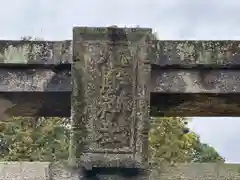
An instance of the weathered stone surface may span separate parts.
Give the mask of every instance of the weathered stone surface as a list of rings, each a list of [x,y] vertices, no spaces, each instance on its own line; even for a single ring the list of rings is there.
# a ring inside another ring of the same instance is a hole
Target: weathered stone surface
[[[170,180],[168,179],[175,180],[194,180],[192,179],[199,180],[236,180],[240,179],[240,165],[238,164],[226,164],[204,163],[190,163],[188,164],[178,164],[174,167],[168,166],[163,166],[159,168],[153,168],[149,178],[151,180]]]
[[[145,35],[149,36],[152,30],[149,28],[118,28],[114,26],[110,27],[74,27],[73,30],[74,32],[73,41],[77,40],[74,38],[79,37],[81,37],[86,40],[95,42],[97,42],[108,41],[104,43],[111,43],[112,40],[119,42],[125,42],[125,44],[127,39],[129,44],[136,42],[142,39]],[[123,29],[124,30],[124,34],[118,33],[119,29]],[[116,31],[111,34],[109,34],[109,30],[111,30]],[[122,35],[126,36],[123,39]],[[77,28],[77,32],[76,30]]]
[[[45,69],[12,69],[12,70],[0,68],[0,92],[71,92],[71,81],[70,76],[67,76],[65,72],[62,72],[56,73],[51,70]]]
[[[73,60],[74,62],[72,70],[73,86],[73,101],[72,106],[75,111],[74,113],[75,119],[82,122],[75,122],[75,124],[82,124],[87,130],[84,152],[81,159],[84,166],[101,166],[106,165],[112,161],[122,161],[126,167],[130,164],[123,159],[129,159],[136,164],[144,164],[146,161],[147,144],[149,103],[149,98],[150,66],[147,55],[148,53],[148,36],[151,32],[150,29],[133,29],[111,28],[74,28],[73,33]],[[99,38],[93,39],[94,35]]]
[[[47,116],[70,117],[70,109],[71,83],[70,74],[68,69],[59,70],[53,69],[59,66],[45,67],[38,67],[38,65],[22,65],[10,64],[12,65],[1,64],[0,69],[0,99],[4,99],[8,100],[14,104],[13,108],[8,110],[8,115],[13,116]]]
[[[220,70],[216,69],[212,70],[203,69],[199,68],[200,69],[185,69],[181,70],[177,69],[170,69],[166,70],[156,69],[152,70],[151,75],[151,92],[170,93],[170,92],[181,93],[227,93],[240,92],[240,73],[238,70],[230,69]],[[17,70],[1,69],[0,67],[0,92],[66,92],[71,92],[72,89],[71,84],[71,76],[66,75],[66,73],[62,72],[56,73],[51,70],[43,69],[29,69]]]
[[[50,162],[0,162],[0,180],[50,180],[49,167]]]
[[[190,180],[194,179],[199,180],[228,180],[236,180],[240,179],[240,164],[226,164],[204,163],[191,163],[189,164],[178,164],[174,167],[164,165],[157,167],[156,166],[149,170],[150,174],[149,179],[152,180],[169,180],[167,179],[176,180],[180,179],[185,180]],[[80,170],[71,168],[66,165],[66,163],[35,162],[0,162],[0,179],[3,180],[51,180],[79,180],[81,177]],[[111,178],[114,176],[107,175]],[[104,175],[100,176],[103,177]]]
[[[160,92],[177,93],[235,93],[240,92],[240,71],[231,69],[220,70],[214,69],[215,70],[208,69],[204,69],[198,68],[200,69],[191,69],[187,70],[187,69],[182,70],[176,69],[162,70],[160,69],[152,70],[151,75],[151,92],[155,92],[162,93]]]
[[[240,65],[240,41],[168,41],[154,40],[152,41],[151,56],[151,63],[159,65],[170,65],[174,64],[183,65],[209,64],[216,65],[231,64],[235,64]]]
[[[61,71],[56,73],[49,69],[15,69],[7,68],[9,69],[0,68],[1,77],[0,78],[0,97],[10,99],[16,106],[10,111],[15,115],[44,115],[45,116],[50,113],[55,116],[60,112],[59,116],[69,116],[70,112],[70,105],[65,102],[70,102],[70,97],[72,89],[71,84],[71,76],[65,74],[68,71]],[[160,93],[219,93],[219,99],[202,101],[196,109],[200,109],[200,104],[205,104],[206,108],[211,106],[215,107],[219,107],[219,104],[226,105],[227,111],[225,110],[221,113],[212,109],[213,112],[196,110],[192,111],[188,111],[192,106],[189,104],[195,105],[201,98],[190,98],[191,95],[187,95],[184,102],[185,106],[181,105],[180,108],[175,109],[175,113],[171,115],[187,115],[186,112],[188,112],[190,116],[200,116],[209,115],[214,116],[225,115],[232,115],[236,116],[239,115],[238,96],[229,99],[226,104],[220,97],[230,93],[239,93],[240,89],[240,75],[237,69],[221,69],[207,70],[194,68],[196,69],[184,69],[180,70],[172,69],[152,69],[151,76],[151,92]],[[55,107],[54,109],[47,111],[47,107]],[[44,109],[44,112],[39,113],[39,109]],[[158,102],[166,102],[159,99]],[[233,104],[236,108],[232,108]],[[163,106],[159,104],[158,106]]]
[[[226,164],[204,163],[189,163],[187,164],[176,164],[176,166],[163,165],[159,166],[155,166],[149,169],[149,180],[181,180],[179,179],[186,180],[194,180],[192,179],[201,180],[236,180],[240,179],[240,164]],[[81,177],[80,171],[75,170],[61,164],[56,164],[52,163],[50,170],[50,175],[53,180],[63,180],[67,179],[71,180],[78,177]],[[98,174],[97,176],[100,180],[107,179],[115,179],[113,178],[121,179],[125,179],[132,180],[135,178],[117,177],[114,175],[103,175]],[[140,177],[136,179],[141,179]]]
[[[151,47],[150,58],[152,64],[165,65],[179,64],[184,65],[209,64],[220,64],[218,65],[227,64],[240,64],[240,41],[169,41],[153,40],[151,43],[152,49]],[[72,63],[72,40],[58,41],[2,41],[0,43],[0,62],[11,63],[36,63],[45,64]],[[87,27],[78,32],[85,39],[86,37],[90,41],[98,41],[105,40],[109,37],[106,36],[107,28],[102,27],[98,28],[91,28]],[[133,28],[129,29],[126,29],[127,38],[131,41],[137,41],[142,38],[141,34],[145,34],[144,29],[138,28]]]
[[[72,61],[72,47],[71,42],[73,42],[69,40],[63,41],[20,41],[1,40],[0,43],[0,62],[3,63],[19,63],[28,64],[26,63],[33,64],[52,64],[67,63],[71,63]]]
[[[80,168],[73,167],[68,165],[68,162],[52,162],[49,166],[49,171],[48,169],[49,175],[49,180],[83,180],[81,179],[82,175],[81,170]]]

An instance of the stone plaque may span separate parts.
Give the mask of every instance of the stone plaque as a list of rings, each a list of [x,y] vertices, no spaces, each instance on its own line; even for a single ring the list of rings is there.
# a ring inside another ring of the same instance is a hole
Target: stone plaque
[[[81,94],[82,96],[77,103],[81,105],[83,111],[76,121],[82,121],[75,124],[80,124],[85,127],[87,131],[83,151],[83,155],[81,159],[84,161],[91,161],[91,166],[107,166],[106,163],[110,163],[110,166],[136,166],[136,164],[140,164],[146,160],[148,126],[149,104],[150,98],[149,98],[150,68],[150,64],[148,60],[148,38],[151,33],[150,29],[130,29],[112,28],[74,28],[73,54],[74,60],[72,76],[74,82],[73,89],[81,88],[81,90],[72,90],[76,92],[75,97]],[[95,40],[91,37],[97,37]]]

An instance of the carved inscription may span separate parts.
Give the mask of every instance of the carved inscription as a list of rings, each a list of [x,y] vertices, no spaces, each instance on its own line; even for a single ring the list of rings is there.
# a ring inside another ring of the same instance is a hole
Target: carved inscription
[[[89,99],[88,103],[92,103],[91,105],[92,109],[89,109],[88,118],[91,118],[91,127],[94,133],[91,149],[95,146],[95,151],[120,149],[129,151],[131,148],[133,133],[133,123],[132,119],[133,105],[133,89],[132,85],[134,80],[133,75],[133,63],[131,55],[128,50],[128,46],[122,46],[114,47],[110,46],[106,43],[97,44],[88,46],[89,58],[87,70],[88,72],[88,93]],[[94,101],[92,100],[95,95]]]

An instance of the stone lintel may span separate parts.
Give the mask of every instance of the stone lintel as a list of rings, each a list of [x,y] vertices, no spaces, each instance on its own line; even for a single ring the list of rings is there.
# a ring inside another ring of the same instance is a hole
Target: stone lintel
[[[11,64],[13,65],[5,64],[0,64],[0,92],[71,92],[70,66],[57,66],[50,66],[40,65],[42,66],[31,64]]]
[[[71,88],[71,81],[70,77],[69,66],[63,68],[58,66],[52,66],[28,64],[1,64],[0,69],[0,99],[4,99],[10,101],[14,106],[8,110],[8,114],[12,116],[31,116],[70,117],[70,112],[71,104],[70,106]]]
[[[13,63],[26,64],[30,63],[35,64],[53,64],[68,63],[72,63],[72,42],[71,40],[59,41],[51,41],[37,40],[33,41],[23,40],[0,40],[0,62],[3,63]]]
[[[180,41],[158,40],[153,40],[151,44],[152,46],[150,55],[151,63],[163,66],[176,64],[174,65],[187,65],[189,66],[198,64],[203,65],[221,65],[225,64],[240,65],[240,41],[196,41],[192,40],[188,41]]]
[[[150,59],[152,64],[155,64],[163,66],[168,65],[184,65],[188,66],[203,65],[221,65],[225,64],[240,65],[240,41],[192,41],[194,40],[186,41],[153,40],[151,43]],[[19,40],[0,40],[0,62],[7,63],[19,63],[49,64],[72,63],[72,40],[56,41],[45,41],[37,40],[33,41]],[[108,41],[110,37],[108,36],[106,32],[112,29],[120,29],[122,28],[106,27],[101,27],[97,28],[86,27],[76,31],[81,36],[91,42]],[[148,28],[125,28],[127,35],[128,41],[137,41],[142,38],[142,34],[152,31]],[[74,27],[74,29],[78,29],[78,27]]]
[[[240,93],[240,69],[232,69],[228,68],[222,69],[215,68],[217,69],[204,68],[174,69],[168,68],[170,69],[163,69],[152,69],[151,76],[151,92],[158,93],[224,93],[222,94],[231,93]]]

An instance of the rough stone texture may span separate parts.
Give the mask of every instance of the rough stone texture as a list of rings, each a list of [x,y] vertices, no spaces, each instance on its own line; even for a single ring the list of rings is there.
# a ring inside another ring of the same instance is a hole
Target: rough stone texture
[[[226,164],[204,163],[191,163],[189,164],[177,164],[175,167],[167,165],[155,166],[149,170],[149,180],[236,180],[240,179],[240,164]],[[77,171],[67,167],[61,164],[52,164],[51,167],[50,175],[53,180],[63,180],[67,179],[71,180],[75,178],[81,177],[81,174],[78,174]],[[96,175],[99,179],[103,179],[100,175]],[[122,177],[116,179],[126,179]],[[111,176],[112,179],[117,178],[112,176]],[[132,178],[127,178],[128,180]]]
[[[0,68],[0,92],[44,92],[42,91],[49,92],[71,92],[71,83],[70,76],[66,76],[64,72],[56,73],[51,70],[45,69],[21,69],[17,70],[13,69],[12,70]]]
[[[197,64],[195,63],[204,64],[215,63],[219,64],[233,62],[240,62],[239,47],[239,41],[154,41],[150,43],[153,48],[149,48],[149,57],[152,65],[153,64],[161,65],[162,63],[166,65],[171,65],[171,62],[179,62],[176,64]],[[4,63],[19,63],[32,62],[31,57],[33,56],[27,55],[31,50],[35,59],[33,62],[42,63],[57,64],[60,62],[71,63],[70,59],[72,59],[72,41],[64,41],[0,41],[0,53],[1,51],[0,59],[4,57],[5,58]],[[39,79],[45,83],[47,79],[53,76],[54,72],[49,71],[44,73],[36,72],[32,82],[31,79],[35,71],[31,70],[26,71],[23,75],[13,72],[6,74],[7,70],[1,70],[0,91],[4,91],[9,84],[8,82],[3,82],[3,78],[8,79],[17,77],[16,85],[12,84],[8,89],[20,91],[28,89],[28,85],[31,84],[31,89],[29,86],[30,92],[35,86],[35,90],[41,84],[33,85],[41,82],[33,80],[35,79]],[[238,74],[231,73],[221,73],[225,70],[218,70],[218,74],[206,70],[200,75],[204,78],[210,80],[207,84],[211,86],[211,83],[214,87],[213,79],[215,78],[215,81],[221,81],[223,78],[222,83],[234,84],[238,79]],[[97,42],[107,37],[105,34],[106,28],[99,28],[98,32],[87,37],[89,40],[93,40],[94,38],[98,38]],[[128,34],[127,37],[129,41],[141,39],[141,29],[134,29],[134,33]],[[70,82],[70,80],[63,76],[58,80],[57,76],[54,84],[58,84],[63,88],[57,88],[58,90],[72,88],[66,84],[61,85],[62,78]],[[176,78],[181,77],[179,74],[188,74],[182,76],[186,79],[189,73],[182,72],[175,75],[172,74],[168,74],[169,77],[176,76]],[[153,74],[163,74],[162,76],[167,77],[165,70],[158,69],[157,72],[153,70]],[[19,84],[23,84],[23,82],[19,82],[19,79],[29,82],[22,87],[18,87]],[[191,88],[189,91],[199,92],[198,90]],[[196,73],[189,74],[196,79]],[[202,89],[197,88],[202,92],[206,92],[203,87]],[[234,91],[234,87],[229,87],[230,91]],[[161,81],[159,77],[156,76],[158,83]],[[222,82],[216,82],[216,87]],[[81,36],[87,36],[83,34],[86,29],[81,34]],[[39,91],[42,91],[43,86],[41,86]],[[190,61],[186,60],[189,58],[193,60]],[[222,89],[222,91],[227,92],[229,91]],[[47,51],[51,51],[51,53],[47,53]],[[155,81],[155,77],[151,78]],[[181,89],[184,86],[180,85]],[[218,76],[221,74],[222,78]],[[231,81],[228,80],[232,77]],[[172,69],[168,71],[174,71]],[[204,71],[199,69],[198,71]],[[233,71],[232,69],[227,71]],[[166,81],[166,78],[162,79]],[[157,91],[155,88],[153,91]],[[173,82],[168,80],[168,82]],[[189,85],[185,87],[190,87]]]
[[[178,164],[174,167],[164,166],[160,168],[153,168],[149,178],[151,180],[239,180],[240,178],[240,165],[238,164],[223,164],[203,163],[192,163],[188,164]]]
[[[0,180],[50,180],[49,167],[50,162],[0,162]]]
[[[82,175],[81,173],[81,169],[77,168],[73,168],[73,167],[68,165],[68,162],[54,162],[49,165],[49,180],[81,180]]]
[[[29,64],[25,66],[21,65],[12,64],[12,66],[6,66],[6,64],[1,64],[0,71],[0,99],[6,99],[10,101],[14,104],[13,108],[8,110],[8,115],[17,116],[50,116],[69,117],[70,115],[71,78],[69,72],[69,70],[65,69],[58,71],[54,72],[55,70],[50,67],[40,67],[33,65],[29,65]]]
[[[172,93],[240,93],[240,70],[233,70],[229,69],[221,70],[213,69],[215,70],[197,69],[186,69],[182,70],[174,69],[165,70],[155,69],[157,70],[152,70],[151,75],[151,92],[161,93],[162,92],[167,93],[165,92]]]
[[[150,170],[149,180],[185,180],[232,180],[236,180],[240,179],[240,164],[223,164],[201,163],[193,163],[191,164],[178,164],[174,167],[166,166],[168,165],[163,166],[155,167]],[[0,180],[62,180],[76,180],[80,179],[81,175],[79,170],[70,168],[66,164],[62,163],[36,162],[0,162]]]
[[[151,72],[151,85],[149,85],[152,95],[158,93],[181,93],[186,94],[184,103],[189,105],[179,106],[172,115],[197,116],[202,116],[206,115],[215,116],[224,115],[239,116],[239,99],[237,95],[234,97],[221,98],[230,93],[240,93],[240,74],[237,69],[208,69],[208,70],[200,68],[186,69],[163,69],[153,68]],[[8,69],[0,68],[0,98],[6,98],[16,105],[12,110],[12,115],[29,115],[31,116],[44,114],[44,116],[48,115],[61,116],[70,116],[70,105],[65,102],[70,102],[70,98],[72,89],[71,82],[71,75],[66,75],[67,70],[57,72],[54,72],[50,69],[17,69],[8,67]],[[205,104],[205,110],[212,106],[218,108],[220,105],[229,104],[223,109],[208,111],[203,114],[201,108],[204,109],[200,104],[195,106],[199,106],[198,110],[190,111],[194,104],[203,98],[198,97],[193,98],[187,93],[208,93],[212,94],[217,93],[221,93],[213,100],[208,98],[201,102],[201,104]],[[50,107],[55,107],[53,111],[46,111]],[[39,113],[38,108],[44,109],[44,112]],[[163,102],[163,101],[157,98],[153,98],[153,99]],[[232,105],[236,106],[237,108],[232,108]],[[177,104],[177,100],[173,103]],[[160,103],[158,107],[162,106]],[[172,95],[173,98],[176,95]],[[187,111],[190,114],[186,114]]]
[[[209,64],[240,64],[240,41],[169,41],[153,40],[151,43],[151,54],[150,58],[152,64],[163,65],[181,64],[184,65]],[[11,63],[38,63],[45,64],[72,63],[72,40],[58,41],[5,41],[1,40],[0,43],[0,62]],[[86,35],[89,40],[101,40],[105,38],[106,28],[99,28],[98,32],[90,36]],[[132,34],[127,37],[130,41],[133,41],[141,39],[141,33],[142,29],[137,28],[133,30],[139,32]],[[88,28],[84,28],[86,29],[80,33],[82,37],[87,38],[83,35]]]
[[[121,165],[126,167],[134,165],[138,167],[145,163],[147,159],[148,140],[147,136],[148,132],[149,97],[150,67],[147,56],[148,52],[148,37],[151,33],[151,29],[133,29],[111,28],[74,28],[73,33],[73,53],[74,61],[72,73],[73,85],[73,101],[72,106],[75,110],[74,115],[79,122],[75,122],[75,124],[82,124],[87,130],[85,144],[81,158],[81,164],[88,168],[94,167],[115,166]],[[92,39],[96,36],[98,38]]]
[[[240,164],[223,164],[201,163],[193,163],[191,164],[178,164],[174,167],[166,166],[168,165],[163,166],[155,167],[150,170],[149,180],[185,180],[232,180],[236,180],[240,179]],[[81,175],[79,170],[70,168],[66,164],[62,163],[38,162],[0,162],[0,180],[76,180],[80,179]]]
[[[225,93],[240,92],[240,72],[235,69],[221,69],[205,70],[200,68],[198,69],[170,69],[166,70],[162,69],[153,69],[151,72],[151,92],[155,92],[164,93],[168,92],[183,93]],[[67,71],[56,73],[49,69],[22,69],[18,70],[12,69],[6,69],[0,68],[0,92],[40,92],[44,91],[51,92],[70,92],[72,88],[71,87],[71,76],[66,74]]]
[[[50,64],[71,63],[72,61],[72,47],[71,42],[70,40],[62,41],[17,41],[1,40],[0,43],[0,62],[3,63],[19,63],[28,64],[26,63],[33,64]]]
[[[177,64],[184,65],[209,64],[213,65],[234,64],[240,64],[240,41],[165,41],[155,40],[152,42],[151,55],[151,63],[159,65],[170,65]]]
[[[240,93],[240,74],[237,69],[221,69],[205,70],[200,68],[188,69],[155,69],[153,68],[151,72],[151,87],[150,85],[151,97],[155,93],[182,93],[187,95],[174,103],[177,104],[182,101],[181,99],[185,99],[184,104],[174,109],[176,112],[167,113],[176,116],[202,116],[206,115],[215,116],[224,115],[239,116],[239,99],[237,95],[234,97],[226,97],[227,93]],[[70,116],[70,105],[65,102],[70,102],[70,98],[72,89],[71,82],[71,76],[66,74],[67,71],[54,72],[50,69],[11,69],[9,66],[8,69],[0,68],[1,77],[0,78],[0,98],[4,98],[10,100],[13,104],[17,104],[11,110],[12,115],[35,116],[33,115]],[[222,93],[213,99],[197,97],[193,98],[189,93],[209,93],[213,95],[216,93]],[[196,110],[190,111],[194,104],[203,98],[203,100]],[[212,111],[203,112],[201,109],[203,104],[205,104],[205,109],[212,109]],[[166,102],[154,96],[153,101]],[[223,108],[225,109],[219,109],[219,105],[229,104]],[[164,103],[156,105],[152,103],[151,106],[155,106],[162,107]],[[56,107],[52,110],[46,110],[50,107]],[[217,107],[219,110],[211,108],[209,107]],[[37,110],[44,109],[41,113]],[[173,99],[176,95],[171,95]],[[237,108],[232,108],[233,104]],[[171,107],[165,107],[165,109],[169,109]]]

